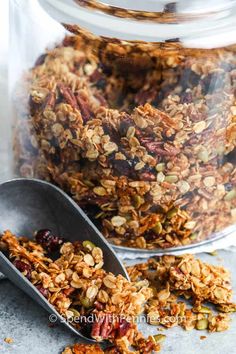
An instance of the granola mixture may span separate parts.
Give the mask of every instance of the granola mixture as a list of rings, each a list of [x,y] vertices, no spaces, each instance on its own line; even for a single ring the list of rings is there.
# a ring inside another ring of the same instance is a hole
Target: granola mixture
[[[32,282],[42,294],[56,309],[59,313],[69,319],[71,323],[79,329],[99,342],[107,338],[113,345],[103,350],[97,345],[88,346],[83,344],[77,344],[64,350],[63,354],[93,353],[120,354],[145,353],[149,354],[159,352],[161,348],[160,343],[164,341],[166,336],[161,333],[145,338],[137,327],[137,316],[142,315],[150,325],[168,328],[179,325],[186,330],[207,330],[211,332],[218,332],[227,330],[230,323],[230,313],[236,311],[236,305],[232,301],[232,290],[229,272],[225,268],[204,263],[192,255],[174,256],[164,256],[150,259],[144,263],[126,267],[130,277],[130,282],[122,276],[106,272],[103,267],[103,257],[102,250],[89,241],[70,243],[61,238],[56,236],[49,230],[40,230],[35,233],[35,241],[22,237],[18,238],[9,231],[4,232],[0,239],[0,249],[5,252],[18,270]],[[205,305],[205,303],[211,303],[211,308]],[[87,321],[92,314],[92,321]]]
[[[184,49],[179,42],[153,44],[133,42],[122,42],[105,38],[98,38],[82,31],[77,26],[66,26],[75,35],[66,37],[60,45],[40,56],[35,65],[27,75],[25,97],[22,88],[16,99],[18,113],[15,138],[15,156],[18,172],[21,176],[42,178],[55,183],[73,197],[109,240],[113,244],[146,249],[175,247],[201,241],[235,223],[236,218],[236,46],[211,50]]]

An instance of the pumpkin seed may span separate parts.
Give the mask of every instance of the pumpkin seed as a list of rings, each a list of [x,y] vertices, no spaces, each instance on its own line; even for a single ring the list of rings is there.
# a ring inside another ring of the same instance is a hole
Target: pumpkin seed
[[[236,189],[234,189],[230,191],[225,195],[224,200],[226,201],[230,201],[236,197]]]
[[[169,183],[176,183],[178,180],[178,176],[174,175],[169,175],[165,177],[165,181]]]
[[[168,219],[170,219],[177,214],[178,210],[178,209],[174,207],[175,208],[173,208],[168,211],[166,215]]]
[[[155,232],[153,233],[160,234],[162,232],[163,228],[162,229],[162,224],[159,222],[157,222],[155,226],[154,226],[152,230]]]
[[[159,343],[163,342],[166,338],[166,335],[162,334],[155,334],[157,335],[153,335],[152,337],[155,343]]]
[[[134,202],[134,206],[135,208],[139,208],[144,202],[144,200],[141,196],[137,195],[136,194],[133,198]]]
[[[163,172],[165,168],[165,164],[164,163],[160,163],[156,165],[155,168],[157,172]]]
[[[208,307],[202,306],[199,308],[194,308],[191,310],[195,313],[199,313],[210,314],[211,312],[211,311]]]
[[[80,315],[79,311],[78,311],[74,308],[69,308],[69,312],[70,310],[73,314],[73,317],[80,317]]]
[[[199,330],[204,330],[208,328],[208,319],[204,318],[199,320],[198,320],[196,324],[196,329]]]
[[[96,247],[91,241],[87,240],[85,242],[84,240],[82,244],[83,246],[84,247],[91,251],[93,249]]]
[[[185,226],[186,229],[191,230],[196,226],[196,222],[194,221],[190,221],[186,223]]]
[[[84,297],[80,298],[81,305],[86,308],[91,308],[93,304],[93,301],[92,300],[87,298],[88,297]]]

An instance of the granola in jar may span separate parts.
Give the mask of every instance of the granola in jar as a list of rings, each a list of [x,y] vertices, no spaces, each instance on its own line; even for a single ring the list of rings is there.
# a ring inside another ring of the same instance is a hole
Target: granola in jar
[[[200,242],[235,224],[236,216],[236,46],[213,49],[186,49],[177,41],[162,43],[129,42],[97,37],[69,24],[66,28],[75,34],[66,37],[61,44],[41,55],[27,76],[27,94],[22,99],[22,94],[15,100],[25,101],[26,105],[17,119],[15,131],[15,159],[18,173],[25,177],[36,177],[53,182],[73,197],[109,240],[115,245],[146,249],[177,247]]]

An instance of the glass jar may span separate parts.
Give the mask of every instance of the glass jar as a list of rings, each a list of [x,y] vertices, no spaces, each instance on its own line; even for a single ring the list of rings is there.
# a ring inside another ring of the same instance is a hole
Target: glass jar
[[[236,230],[236,55],[235,34],[236,6],[235,1],[188,1],[182,0],[171,3],[164,1],[108,1],[104,3],[99,1],[27,0],[15,1],[11,5],[12,26],[11,73],[10,84],[14,106],[13,142],[16,173],[20,176],[44,179],[56,184],[73,197],[108,239],[116,246],[153,252],[157,250],[185,248],[219,238]]]

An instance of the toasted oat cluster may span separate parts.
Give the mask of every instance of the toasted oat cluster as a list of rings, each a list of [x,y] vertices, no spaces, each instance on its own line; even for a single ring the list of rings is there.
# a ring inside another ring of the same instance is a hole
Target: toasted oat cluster
[[[67,37],[59,46],[42,55],[28,74],[26,93],[22,87],[16,98],[18,115],[16,124],[15,151],[17,169],[21,176],[37,177],[48,180],[58,185],[74,198],[111,242],[118,245],[148,249],[174,247],[200,241],[234,223],[236,219],[236,64],[235,47],[206,50],[183,49],[180,43],[162,43],[156,44],[124,42],[98,38],[82,31],[77,26],[66,26],[76,35]]]
[[[61,314],[80,330],[98,341],[109,340],[124,353],[129,353],[129,346],[133,346],[141,353],[150,353],[154,351],[159,351],[160,347],[152,338],[145,339],[137,329],[135,322],[136,318],[144,309],[144,305],[152,295],[152,290],[148,287],[149,281],[131,282],[120,275],[116,276],[105,271],[103,267],[103,254],[102,250],[89,241],[70,243],[52,234],[50,230],[44,229],[36,232],[34,241],[22,237],[18,238],[7,230],[1,237],[1,248],[7,252],[15,267],[19,270],[36,286],[38,290],[55,308]]]
[[[79,344],[66,348],[63,354],[92,353],[120,354],[145,353],[150,354],[160,351],[160,343],[167,337],[161,333],[145,338],[137,327],[137,316],[142,315],[150,325],[161,326],[168,328],[179,325],[186,330],[194,329],[215,332],[223,331],[228,329],[230,321],[229,313],[236,311],[236,305],[232,301],[232,290],[229,272],[225,268],[205,263],[191,255],[175,256],[164,256],[151,259],[144,263],[138,264],[127,268],[130,278],[130,282],[121,275],[116,276],[104,270],[102,250],[89,241],[70,243],[55,235],[49,229],[35,232],[35,241],[23,237],[17,238],[8,230],[0,237],[0,249],[7,254],[17,269],[33,283],[41,294],[54,306],[59,313],[69,320],[76,327],[99,342],[107,338],[113,345],[103,350],[98,345],[88,346]],[[214,309],[204,306],[206,302],[214,305]]]

